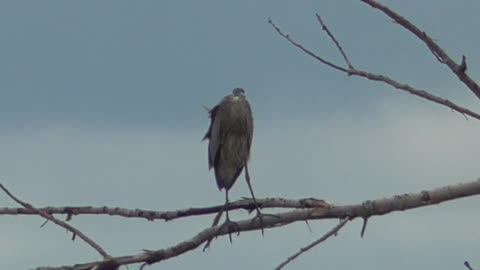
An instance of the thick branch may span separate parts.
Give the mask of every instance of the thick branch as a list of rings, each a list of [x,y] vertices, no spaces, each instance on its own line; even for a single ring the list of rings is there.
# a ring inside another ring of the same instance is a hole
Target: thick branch
[[[447,186],[427,191],[423,191],[416,193],[397,195],[392,197],[366,201],[362,203],[351,205],[323,207],[301,210],[297,210],[279,213],[264,216],[262,221],[255,219],[247,219],[236,222],[238,226],[229,231],[229,226],[218,226],[205,229],[190,239],[170,247],[151,252],[144,252],[136,255],[119,257],[114,258],[101,262],[93,262],[85,264],[52,268],[37,268],[37,270],[44,269],[54,270],[86,270],[102,263],[110,263],[116,265],[125,265],[137,263],[153,264],[180,255],[196,248],[210,239],[231,233],[245,231],[260,230],[263,226],[267,229],[286,225],[295,222],[308,220],[348,218],[353,219],[358,217],[365,218],[372,216],[382,215],[396,211],[400,211],[432,205],[447,201],[480,194],[480,179],[477,180],[470,182]]]
[[[387,7],[381,4],[377,1],[371,0],[361,0],[361,1],[382,12],[392,19],[400,25],[409,31],[426,44],[426,45],[438,60],[448,66],[453,73],[480,99],[480,86],[474,81],[465,73],[466,65],[465,58],[463,57],[462,63],[464,63],[465,67],[464,69],[462,64],[458,65],[440,46],[423,31],[422,31],[408,20]]]
[[[13,200],[27,209],[34,212],[39,215],[61,227],[62,227],[69,231],[73,233],[74,237],[77,235],[85,242],[93,248],[105,258],[112,257],[107,253],[95,242],[80,231],[74,227],[34,207],[30,204],[23,201],[14,196],[9,190],[0,183],[0,188]]]

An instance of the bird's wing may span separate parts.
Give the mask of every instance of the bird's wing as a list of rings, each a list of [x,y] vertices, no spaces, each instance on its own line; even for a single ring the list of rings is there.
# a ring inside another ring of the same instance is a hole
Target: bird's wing
[[[248,110],[247,121],[246,123],[247,127],[247,135],[248,149],[250,149],[252,143],[253,137],[254,123],[252,113],[252,111],[249,103],[245,99],[246,103],[246,106]]]
[[[202,139],[203,142],[206,139],[210,139],[211,135],[211,132],[213,124],[215,118],[216,112],[218,108],[218,105],[217,105],[211,109],[208,109],[208,113],[211,120],[210,123],[210,125],[206,133]],[[208,108],[206,107],[205,107],[206,109]]]
[[[222,102],[216,106],[211,110],[210,114],[211,120],[211,124],[209,130],[205,136],[208,135],[209,141],[208,155],[209,165],[210,170],[214,165],[215,161],[219,152],[220,147],[222,143],[222,136],[221,131],[223,115],[225,111],[225,106],[222,106]]]

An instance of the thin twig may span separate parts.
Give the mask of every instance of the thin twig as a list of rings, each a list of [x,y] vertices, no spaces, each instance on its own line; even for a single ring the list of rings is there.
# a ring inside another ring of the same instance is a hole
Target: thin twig
[[[327,65],[335,69],[343,72],[349,75],[353,75],[365,78],[370,80],[383,82],[397,89],[405,91],[409,93],[430,101],[447,107],[464,115],[468,115],[476,119],[480,120],[480,114],[474,112],[468,109],[458,105],[446,99],[436,96],[425,90],[416,89],[406,84],[401,83],[394,80],[384,75],[371,73],[369,72],[357,69],[345,69],[336,65],[331,63],[324,60],[319,56],[291,38],[291,37],[283,33],[281,29],[270,20],[268,21],[278,33],[293,45],[301,50],[305,53],[313,57],[322,63]]]
[[[277,32],[279,34],[286,39],[292,44],[319,61],[326,65],[343,72],[348,73],[348,69],[346,69],[337,65],[332,63],[332,62],[326,60],[312,52],[303,47],[304,46],[292,39],[289,35],[282,32],[281,29],[276,26],[270,18],[267,23],[270,23]]]
[[[361,1],[382,12],[404,28],[413,34],[422,41],[423,41],[437,59],[442,63],[448,66],[453,73],[480,99],[480,86],[465,73],[462,69],[440,46],[431,38],[423,31],[421,30],[405,18],[377,1],[373,0],[361,0]]]
[[[305,247],[300,249],[298,252],[291,256],[286,260],[276,267],[275,270],[279,270],[294,260],[302,254],[306,252],[317,245],[326,240],[332,236],[337,234],[338,232],[350,219],[348,217],[342,220],[342,221],[329,231],[320,238]]]
[[[330,31],[317,12],[316,15],[318,21],[322,27],[322,28],[328,35],[332,40],[342,55],[345,61],[350,69],[355,69],[348,58],[347,54],[344,51],[341,45]]]
[[[69,231],[73,233],[74,236],[77,235],[85,242],[93,248],[102,255],[104,259],[112,257],[107,253],[95,242],[80,231],[72,226],[36,208],[30,204],[23,201],[14,196],[1,182],[0,184],[0,188],[13,200],[24,207],[34,212],[48,220]]]

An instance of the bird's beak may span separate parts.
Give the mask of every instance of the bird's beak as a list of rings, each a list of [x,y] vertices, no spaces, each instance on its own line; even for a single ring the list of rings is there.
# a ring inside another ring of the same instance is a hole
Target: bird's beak
[[[202,107],[208,112],[206,113],[210,113],[211,109],[208,107],[203,105]]]

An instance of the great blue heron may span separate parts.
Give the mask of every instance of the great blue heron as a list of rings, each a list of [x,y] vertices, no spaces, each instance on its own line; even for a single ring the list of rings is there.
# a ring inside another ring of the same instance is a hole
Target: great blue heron
[[[251,108],[245,96],[245,91],[241,88],[235,88],[230,95],[224,97],[216,106],[209,110],[209,115],[211,120],[210,127],[202,140],[209,139],[208,156],[209,169],[214,169],[217,186],[220,190],[225,189],[226,193],[225,199],[226,221],[231,223],[228,213],[228,205],[229,201],[228,196],[229,189],[231,188],[242,171],[245,167],[245,177],[257,211],[257,216],[261,215],[260,211],[251,186],[247,163],[249,160],[253,134],[253,120]]]

